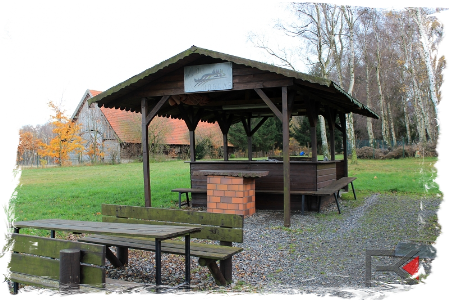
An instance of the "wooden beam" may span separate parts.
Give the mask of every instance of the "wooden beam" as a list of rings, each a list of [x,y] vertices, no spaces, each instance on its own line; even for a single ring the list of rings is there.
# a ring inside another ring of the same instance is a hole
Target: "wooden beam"
[[[265,123],[268,118],[269,117],[265,117],[261,120],[260,120],[258,124],[250,131],[250,135],[253,136],[256,131]]]
[[[289,144],[289,123],[288,102],[287,87],[282,87],[282,114],[283,138],[283,164],[284,186],[284,227],[290,227],[290,217],[291,213],[290,208],[290,167]]]
[[[261,89],[257,88],[254,89],[256,92],[273,112],[281,121],[283,120],[282,115],[282,114],[279,110],[273,103],[266,95]]]
[[[249,125],[248,126],[249,121],[247,122],[246,118],[242,116],[241,119],[242,124],[244,128],[245,132],[248,135],[246,136],[250,136],[251,129]]]
[[[144,186],[144,191],[145,207],[151,207],[151,196],[150,175],[149,156],[148,133],[148,125],[146,121],[146,117],[148,114],[149,107],[149,103],[148,99],[144,98],[141,101],[142,123],[142,148],[143,164]]]
[[[220,114],[218,111],[214,111],[216,118],[223,135],[223,155],[224,161],[228,161],[228,141],[227,136],[229,129],[231,125],[231,121],[233,117],[233,114],[226,115],[226,113],[224,113]]]
[[[142,114],[142,116],[145,116],[145,122],[147,126],[149,125],[152,120],[157,114],[162,106],[167,102],[170,97],[171,96],[163,96],[147,115]]]
[[[179,111],[189,130],[190,131],[194,131],[196,128],[200,120],[204,110],[203,108],[198,109],[198,110],[195,114],[194,109],[191,105],[187,108],[180,104],[181,105],[177,105]]]

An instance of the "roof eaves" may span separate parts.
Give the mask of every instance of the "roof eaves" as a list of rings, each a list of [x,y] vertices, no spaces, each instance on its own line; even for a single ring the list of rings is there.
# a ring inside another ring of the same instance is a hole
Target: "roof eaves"
[[[332,82],[333,87],[346,96],[352,103],[356,105],[360,108],[364,110],[369,111],[367,112],[373,116],[370,116],[376,119],[379,119],[379,116],[373,111],[371,109],[360,102],[347,93],[344,89],[334,82]]]

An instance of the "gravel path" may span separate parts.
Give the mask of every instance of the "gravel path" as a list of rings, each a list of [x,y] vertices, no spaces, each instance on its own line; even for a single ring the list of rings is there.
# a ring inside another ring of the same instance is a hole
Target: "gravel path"
[[[399,283],[398,276],[388,273],[373,272],[373,287],[369,289],[365,288],[365,249],[394,249],[398,242],[413,239],[428,239],[428,235],[438,235],[439,229],[433,224],[441,199],[437,198],[396,197],[376,194],[369,197],[358,208],[350,208],[350,200],[342,201],[342,214],[339,216],[335,203],[323,209],[322,213],[308,212],[301,216],[300,212],[292,212],[290,228],[283,228],[283,211],[258,211],[253,216],[245,217],[244,226],[244,243],[234,245],[243,247],[244,251],[234,256],[233,265],[234,283],[227,287],[218,287],[210,276],[207,268],[199,267],[196,258],[192,258],[192,291],[243,292],[255,292],[264,294],[279,293],[312,293],[321,295],[329,294],[345,298],[349,298],[361,293],[365,296],[381,294],[392,289],[391,283]],[[134,250],[130,252],[130,266],[119,270],[108,266],[107,277],[142,282],[145,286],[133,291],[154,291],[154,253]],[[183,282],[183,258],[175,255],[163,254],[163,282],[170,287]],[[373,258],[373,266],[380,263],[387,264],[390,258]],[[422,261],[427,275],[430,271],[430,261]],[[397,290],[407,289],[411,287],[403,285],[395,288]]]

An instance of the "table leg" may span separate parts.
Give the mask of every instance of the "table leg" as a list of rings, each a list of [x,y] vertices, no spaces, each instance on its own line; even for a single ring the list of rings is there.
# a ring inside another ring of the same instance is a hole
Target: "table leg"
[[[185,281],[187,285],[190,285],[190,236],[188,233],[185,237]]]
[[[161,240],[157,238],[155,239],[156,253],[155,257],[156,263],[156,285],[160,285],[162,284],[161,279]]]

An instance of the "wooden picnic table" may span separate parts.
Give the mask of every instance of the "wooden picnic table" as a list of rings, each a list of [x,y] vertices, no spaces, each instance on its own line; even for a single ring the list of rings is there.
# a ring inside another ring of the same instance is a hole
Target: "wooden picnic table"
[[[31,228],[51,230],[51,238],[55,237],[54,231],[66,231],[76,233],[103,234],[107,234],[131,237],[154,238],[156,251],[156,284],[161,285],[161,241],[167,239],[181,236],[185,236],[185,264],[186,284],[190,284],[190,233],[200,231],[200,227],[181,226],[161,225],[135,224],[100,222],[53,219],[42,219],[44,220],[20,221],[14,223],[14,232],[19,233],[20,228]]]

